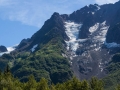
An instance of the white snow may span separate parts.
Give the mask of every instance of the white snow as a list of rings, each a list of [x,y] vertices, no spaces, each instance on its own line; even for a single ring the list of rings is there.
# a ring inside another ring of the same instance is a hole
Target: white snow
[[[99,23],[96,23],[95,25],[89,28],[89,32],[93,33],[94,32],[98,29],[99,25]]]
[[[90,27],[89,31],[91,31],[93,33],[97,31],[98,32],[97,33],[94,37],[93,39],[102,43],[104,43],[106,39],[106,35],[109,28],[110,27],[106,25],[106,21],[102,22],[104,23],[96,23],[94,26]],[[96,30],[100,30],[98,31]]]
[[[33,53],[35,50],[35,49],[38,45],[37,43],[36,46],[35,44],[31,50]]]
[[[63,53],[62,54],[63,57],[67,57],[67,55]]]
[[[17,45],[19,44],[15,45],[12,47],[7,47],[7,50],[9,51],[0,53],[0,57],[1,56],[4,54],[8,54],[13,51],[15,50],[15,46],[19,46]]]
[[[82,43],[83,42],[84,42],[88,39],[78,39],[77,41]]]
[[[79,31],[82,25],[83,24],[78,24],[74,22],[72,22],[68,21],[70,22],[65,22],[65,25],[66,31],[65,31],[70,40],[69,41],[65,41],[67,45],[67,50],[72,50],[74,53],[77,49],[79,44],[78,43],[79,40],[78,39]]]
[[[92,12],[93,16],[95,13],[96,12]]]
[[[114,43],[116,42],[109,43],[105,42],[104,44],[105,44],[107,48],[109,48],[120,47],[120,44]]]
[[[96,10],[100,10],[101,9],[100,6],[97,6],[98,9]]]
[[[103,63],[100,62],[98,66],[99,67],[101,72],[103,71]]]
[[[8,52],[10,52],[16,49],[12,47],[7,47]]]
[[[99,5],[95,5],[97,8],[97,10],[100,10],[101,9]]]
[[[0,56],[1,56],[6,53],[8,52],[2,52],[1,54],[0,52]]]
[[[89,5],[85,5],[88,7],[89,7]]]

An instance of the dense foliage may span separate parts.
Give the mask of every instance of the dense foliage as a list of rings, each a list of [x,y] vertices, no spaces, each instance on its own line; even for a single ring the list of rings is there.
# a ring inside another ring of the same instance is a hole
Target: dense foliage
[[[103,79],[105,83],[105,88],[108,90],[113,90],[116,85],[119,84],[120,84],[120,53],[118,53],[114,55],[111,62],[109,64],[106,69],[107,69],[108,73],[108,75],[104,78]],[[120,90],[120,86],[119,89],[117,90]]]
[[[17,60],[16,58],[15,63],[11,70],[15,77],[21,78],[19,79],[22,81],[27,81],[27,77],[31,74],[33,74],[34,75],[36,80],[38,81],[41,77],[47,78],[48,80],[53,82],[54,83],[60,82],[60,83],[65,81],[71,78],[72,77],[72,73],[70,69],[70,65],[67,58],[63,57],[61,53],[64,53],[62,49],[62,45],[60,40],[59,42],[60,39],[54,39],[50,41],[47,44],[43,45],[39,45],[40,50],[39,48],[36,52],[34,52],[28,56],[26,57],[24,56],[23,58],[23,55],[18,58],[17,56]]]
[[[94,90],[101,90],[103,89],[103,85],[101,81],[97,80],[96,78],[92,78],[90,82],[90,84],[87,84],[89,83],[85,80],[81,82],[75,78],[72,79],[68,81],[61,84],[54,85],[52,84],[48,84],[48,81],[44,78],[43,78],[38,82],[36,82],[33,76],[30,76],[28,82],[24,83],[22,83],[18,80],[12,77],[11,73],[9,72],[5,72],[3,75],[1,72],[0,77],[0,90],[91,90],[89,89]]]
[[[75,77],[65,82],[61,83],[53,84],[54,83],[49,83],[47,79],[43,78],[40,79],[40,81],[36,82],[36,80],[35,80],[33,75],[29,76],[29,78],[27,82],[21,82],[16,78],[14,78],[10,72],[9,68],[7,67],[4,72],[5,73],[0,73],[0,90],[105,90],[104,87],[104,86],[103,82],[95,77],[91,78],[91,80],[87,81],[86,80],[80,81],[76,78]],[[120,85],[117,85],[116,88],[112,89],[115,90],[120,90]]]

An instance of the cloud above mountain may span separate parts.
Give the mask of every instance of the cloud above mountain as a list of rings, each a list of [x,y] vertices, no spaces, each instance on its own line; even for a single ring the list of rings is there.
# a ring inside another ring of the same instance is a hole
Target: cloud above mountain
[[[114,3],[118,1],[119,0],[95,0],[95,2],[101,5],[102,4]]]
[[[58,2],[54,0],[52,1],[36,0],[37,1],[29,0],[29,2],[24,0],[0,0],[0,13],[1,13],[0,17],[6,19],[8,19],[12,21],[19,21],[23,23],[24,24],[32,25],[38,27],[42,26],[41,25],[41,22],[43,22],[50,17],[53,12],[57,11],[61,13],[70,13],[70,10],[68,8],[70,4],[66,4],[68,5],[66,7],[65,2],[69,0],[64,0],[61,2],[58,1]]]
[[[91,0],[87,1],[83,0],[75,0],[77,1],[69,0],[64,0],[60,1],[54,0],[28,0],[30,1],[24,0],[0,0],[0,18],[9,20],[14,21],[18,21],[24,24],[38,27],[40,28],[43,24],[45,20],[47,20],[51,16],[53,12],[59,12],[61,14],[65,13],[69,14],[73,12],[75,10],[79,9],[84,6],[90,4],[98,3],[99,4],[109,3],[113,3],[119,0]]]

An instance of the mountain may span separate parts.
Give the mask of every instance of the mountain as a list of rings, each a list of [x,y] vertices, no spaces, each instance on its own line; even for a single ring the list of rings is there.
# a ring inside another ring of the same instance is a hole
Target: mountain
[[[9,64],[11,68],[11,70],[15,77],[17,77],[22,81],[28,81],[27,77],[31,74],[33,74],[34,75],[36,80],[38,81],[43,77],[47,78],[49,81],[54,83],[63,82],[69,79],[75,75],[78,78],[83,80],[84,79],[89,79],[93,76],[96,76],[100,78],[106,77],[112,74],[110,78],[114,77],[114,70],[110,73],[111,62],[113,59],[112,57],[118,53],[120,53],[120,1],[119,1],[114,4],[109,4],[101,5],[101,6],[97,4],[86,6],[76,11],[69,15],[65,14],[60,15],[60,14],[56,12],[46,21],[45,22],[41,29],[34,34],[33,34],[31,38],[25,39],[22,40],[15,50],[8,55],[3,55],[0,59],[0,61],[6,61],[1,69],[7,64]],[[118,64],[118,68],[115,72],[118,72],[118,69],[120,69]]]
[[[0,52],[6,52],[7,50],[8,49],[4,46],[0,46]]]

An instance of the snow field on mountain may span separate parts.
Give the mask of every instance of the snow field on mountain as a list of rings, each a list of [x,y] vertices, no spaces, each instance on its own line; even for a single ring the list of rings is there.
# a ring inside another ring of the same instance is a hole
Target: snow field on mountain
[[[38,45],[37,43],[36,46],[35,44],[31,50],[33,53]]]
[[[7,50],[9,51],[0,53],[0,57],[1,56],[4,54],[8,54],[16,49],[15,48],[14,46],[12,47],[7,47]]]
[[[99,23],[96,23],[95,25],[89,28],[89,32],[91,33],[95,32],[98,28],[99,27]]]
[[[78,42],[79,42],[78,38],[80,27],[81,29],[82,24],[78,24],[74,22],[72,22],[68,21],[70,22],[65,22],[65,25],[66,31],[65,31],[68,37],[69,37],[69,41],[65,41],[67,45],[67,50],[72,50],[74,53],[76,51],[79,45]]]

